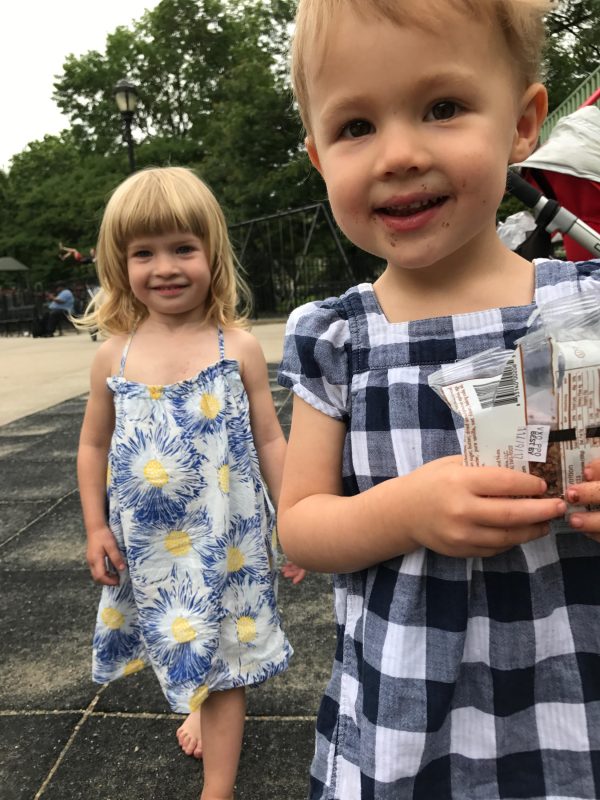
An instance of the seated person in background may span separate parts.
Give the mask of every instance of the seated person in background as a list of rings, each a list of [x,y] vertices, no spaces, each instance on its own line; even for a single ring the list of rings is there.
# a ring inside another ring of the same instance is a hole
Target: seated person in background
[[[73,293],[63,284],[57,284],[54,294],[48,294],[48,312],[46,316],[45,332],[44,336],[53,336],[57,326],[62,334],[61,322],[64,318],[73,313],[75,299]]]

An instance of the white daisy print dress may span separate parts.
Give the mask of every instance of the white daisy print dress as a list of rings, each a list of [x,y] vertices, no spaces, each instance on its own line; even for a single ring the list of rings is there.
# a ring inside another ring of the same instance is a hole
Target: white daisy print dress
[[[274,512],[263,483],[250,428],[248,401],[236,361],[225,358],[223,333],[218,331],[220,360],[191,379],[164,386],[151,386],[124,379],[124,369],[131,337],[123,353],[119,375],[107,379],[114,396],[116,421],[109,457],[107,484],[109,524],[128,565],[117,587],[103,587],[93,642],[93,679],[103,684],[152,665],[172,710],[183,714],[198,708],[210,692],[260,683],[286,669],[292,650],[281,627],[276,601],[277,561]]]

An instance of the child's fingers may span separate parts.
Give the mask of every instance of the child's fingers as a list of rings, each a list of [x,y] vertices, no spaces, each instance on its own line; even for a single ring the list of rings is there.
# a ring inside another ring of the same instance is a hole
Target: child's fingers
[[[281,572],[284,577],[290,579],[293,585],[300,583],[306,575],[306,570],[289,561],[281,566]]]
[[[564,516],[568,507],[563,500],[554,498],[534,499],[525,498],[521,499],[515,499],[507,497],[487,497],[477,499],[474,509],[473,519],[480,525],[503,529],[515,529],[543,523],[555,518]]]
[[[591,505],[600,505],[600,480],[593,480],[588,483],[582,483],[569,487],[566,497],[569,502],[574,504]]]
[[[89,566],[92,578],[96,583],[104,585],[119,585],[119,579],[118,574],[107,572],[104,557],[104,552],[97,554],[89,560]]]
[[[119,571],[124,570],[126,566],[120,551],[113,536],[112,541],[107,542],[105,546],[107,556],[114,567]]]
[[[519,472],[508,468],[484,467],[472,468],[471,487],[474,492],[483,496],[504,497],[526,497],[534,495],[543,495],[547,488],[545,481],[536,476]]]
[[[479,526],[455,536],[449,536],[442,546],[437,546],[436,551],[449,556],[462,558],[471,557],[480,557],[485,558],[497,555],[521,544],[543,537],[549,533],[550,527],[547,522],[530,525],[526,525],[516,528],[504,528]]]
[[[299,584],[305,577],[307,573],[305,569],[301,568],[297,568],[297,571],[295,575],[292,579],[292,584],[295,585]]]
[[[115,586],[119,585],[119,578],[118,574],[108,573],[104,572],[96,581],[98,583],[102,585],[111,586]]]
[[[578,531],[591,534],[600,534],[600,512],[585,512],[583,513],[575,513],[570,516],[568,520],[570,527]]]
[[[600,481],[600,459],[596,459],[585,466],[584,474],[587,481]]]
[[[550,529],[549,523],[545,522],[513,529],[506,529],[490,528],[482,532],[483,534],[480,538],[481,556],[486,557],[498,554],[518,545],[524,544],[530,541],[544,537],[549,533]]]
[[[88,564],[92,578],[97,583],[105,585],[119,585],[119,576],[118,572],[124,569],[125,565],[121,554],[112,533],[110,537],[105,537],[103,545],[96,543],[88,548]],[[111,569],[111,566],[115,568],[115,570]]]

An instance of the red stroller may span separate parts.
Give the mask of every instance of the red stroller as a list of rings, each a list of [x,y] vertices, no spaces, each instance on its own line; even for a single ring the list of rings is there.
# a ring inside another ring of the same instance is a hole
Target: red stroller
[[[548,140],[525,161],[512,166],[520,168],[521,177],[511,170],[508,177],[507,189],[533,210],[537,227],[549,232],[562,231],[567,258],[572,261],[586,260],[592,257],[600,258],[600,109],[595,104],[593,95],[588,104],[560,120],[554,128]],[[533,255],[548,255],[541,252]]]

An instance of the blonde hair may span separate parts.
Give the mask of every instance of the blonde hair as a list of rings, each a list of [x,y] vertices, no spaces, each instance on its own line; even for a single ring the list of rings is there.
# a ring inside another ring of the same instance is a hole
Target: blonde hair
[[[292,85],[304,127],[310,132],[309,98],[306,67],[309,57],[314,57],[315,49],[322,54],[324,50],[324,43],[331,30],[336,13],[343,8],[348,8],[364,18],[376,16],[400,26],[408,24],[428,28],[438,20],[438,13],[449,7],[482,20],[488,20],[501,30],[515,67],[515,71],[526,86],[538,80],[545,37],[544,15],[553,7],[555,0],[408,0],[320,0],[299,0],[291,51],[291,71]]]
[[[107,203],[99,231],[96,266],[101,289],[89,304],[85,316],[76,321],[78,327],[97,329],[108,335],[128,333],[149,314],[147,309],[134,295],[129,284],[126,255],[128,244],[136,238],[182,232],[202,238],[211,270],[211,283],[206,309],[206,318],[222,326],[243,326],[248,315],[250,303],[250,292],[239,272],[240,267],[232,250],[223,213],[216,199],[206,184],[189,169],[180,167],[147,168],[131,176],[118,186]]]

